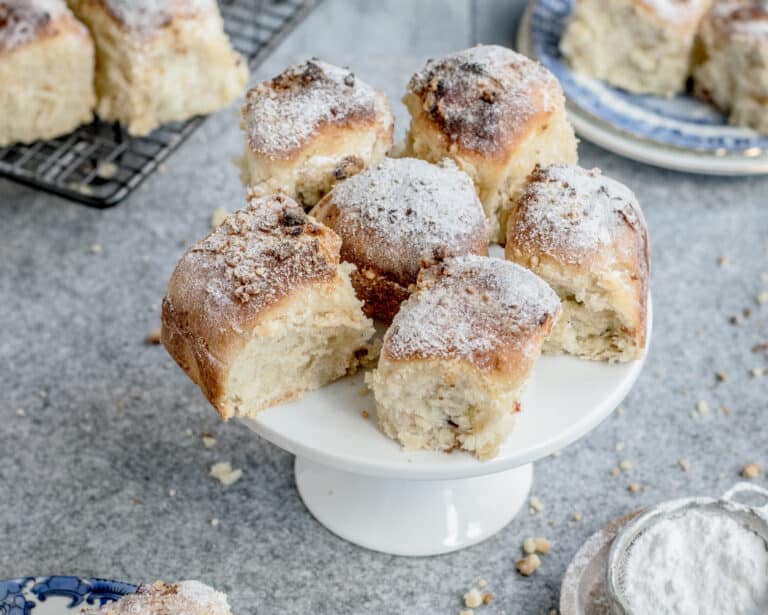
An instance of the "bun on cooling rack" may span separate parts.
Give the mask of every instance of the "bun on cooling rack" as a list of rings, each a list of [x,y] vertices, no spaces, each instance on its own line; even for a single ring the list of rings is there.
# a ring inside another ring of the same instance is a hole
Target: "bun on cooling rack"
[[[96,606],[84,609],[82,615],[135,615],[139,613],[143,615],[232,615],[226,595],[198,581],[190,580],[171,584],[158,581],[150,585],[141,585],[135,593],[127,595],[114,602],[109,602],[100,607]]]
[[[649,255],[647,231],[642,212],[633,193],[622,184],[602,175],[598,169],[587,170],[576,166],[553,166],[534,170],[518,202],[515,215],[510,221],[505,251],[507,258],[531,270],[549,283],[562,299],[563,313],[544,347],[544,352],[565,352],[593,360],[626,361],[642,357],[646,342],[649,278]]]
[[[384,432],[408,449],[464,449],[483,459],[494,457],[504,439],[512,429],[515,410],[519,409],[520,392],[540,353],[542,345],[560,311],[559,298],[545,282],[529,271],[510,262],[482,256],[469,255],[447,259],[420,272],[416,291],[404,302],[385,336],[377,368],[367,379],[375,395],[379,425]]]
[[[74,18],[63,0],[0,0],[0,147],[18,142],[26,143],[41,139],[48,139],[69,133],[81,124],[91,121],[95,100],[93,88],[94,46],[87,29]]]
[[[212,0],[68,0],[76,14],[91,30],[97,48],[95,81],[98,100],[97,112],[102,119],[122,123],[132,135],[145,135],[164,123],[184,120],[196,115],[211,113],[227,106],[244,91],[248,76],[245,59],[233,51],[224,30],[217,3]]]
[[[312,210],[312,215],[338,233],[342,240],[341,256],[343,260],[355,264],[357,269],[352,275],[352,282],[368,316],[390,322],[408,295],[422,265],[447,257],[470,253],[487,255],[488,233],[484,214],[470,178],[448,159],[437,165],[411,158],[385,160],[338,185]]]
[[[575,135],[565,116],[565,101],[559,84],[553,75],[540,64],[503,47],[481,45],[430,61],[411,78],[404,101],[411,115],[411,122],[405,145],[405,154],[434,162],[449,156],[472,177],[489,221],[491,241],[504,242],[506,223],[512,198],[537,163],[575,162],[577,158]]]
[[[685,89],[686,80],[689,74],[691,53],[698,25],[711,0],[578,0],[560,43],[561,52],[575,71],[601,80],[631,92],[669,96]]]
[[[306,215],[302,208],[286,196],[251,198],[247,207],[229,215],[217,229],[189,249],[176,266],[163,301],[161,339],[169,353],[199,387],[223,418],[251,416],[263,408],[300,397],[305,390],[315,389],[341,376],[356,365],[356,355],[373,333],[372,323],[363,313],[348,277],[354,266],[339,263],[340,240],[334,232]]]
[[[762,133],[768,133],[768,4],[759,0],[719,0],[713,5],[711,10],[703,19],[700,27],[694,67],[694,90],[697,96],[713,103],[728,115],[731,124],[751,127]]]
[[[280,192],[292,197],[306,207],[311,207],[337,183],[380,161],[391,146],[394,120],[386,97],[348,70],[312,58],[301,64],[291,66],[274,78],[259,84],[248,92],[241,113],[241,127],[245,135],[245,150],[242,162],[242,178],[254,196],[261,196]]]

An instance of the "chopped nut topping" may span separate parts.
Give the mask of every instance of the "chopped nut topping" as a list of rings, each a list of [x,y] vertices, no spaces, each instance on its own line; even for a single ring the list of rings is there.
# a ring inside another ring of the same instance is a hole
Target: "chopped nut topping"
[[[573,518],[576,522],[580,522],[582,519],[583,518],[581,513],[580,512],[576,512],[575,514],[574,512]]]
[[[756,299],[758,303],[762,305],[768,303],[768,291],[764,291],[757,295]]]
[[[728,377],[727,373],[723,371],[719,371],[716,373],[716,377],[719,382],[723,382],[727,381]]]
[[[362,410],[361,413],[362,418],[367,419],[368,419],[370,415],[368,411],[366,410]]]
[[[530,506],[533,511],[538,512],[542,512],[544,509],[544,505],[541,501],[537,496],[532,496],[530,499]]]
[[[750,372],[753,378],[756,378],[761,377],[765,374],[765,370],[762,368],[753,368]]]
[[[762,470],[762,466],[760,463],[756,463],[752,462],[744,465],[741,472],[741,476],[748,479],[752,479],[757,478],[761,474]]]
[[[483,598],[481,594],[477,588],[473,588],[464,595],[464,603],[467,607],[471,608],[480,607],[483,603]]]
[[[536,552],[536,544],[534,538],[526,538],[523,543],[523,550],[525,554],[531,554]]]
[[[487,605],[492,603],[493,599],[493,595],[487,592],[483,593],[482,597],[483,601],[483,604]]]
[[[161,328],[156,328],[151,331],[145,338],[144,342],[149,345],[156,345],[160,344],[161,340]]]
[[[207,448],[211,448],[216,445],[216,440],[213,436],[203,435],[202,437],[202,441],[206,449]]]
[[[223,223],[226,218],[228,214],[227,209],[220,207],[213,210],[210,220],[211,229],[215,229]]]
[[[629,460],[622,460],[619,465],[619,467],[622,471],[626,472],[630,471],[633,467],[633,463]]]
[[[240,479],[242,475],[242,469],[233,469],[229,462],[219,462],[212,465],[210,471],[210,476],[218,480],[226,487],[232,485]]]
[[[697,412],[701,415],[707,415],[709,412],[709,405],[707,401],[705,400],[698,400],[696,408]]]
[[[638,483],[633,482],[628,485],[628,489],[632,494],[637,493],[640,489],[640,487]]]
[[[541,560],[534,552],[521,559],[516,562],[516,568],[523,576],[531,576],[541,566]]]

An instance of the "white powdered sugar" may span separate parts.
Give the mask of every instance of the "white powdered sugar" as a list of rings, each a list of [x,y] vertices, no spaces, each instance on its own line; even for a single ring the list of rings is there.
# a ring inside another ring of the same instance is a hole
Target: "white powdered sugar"
[[[768,37],[768,0],[719,0],[713,6],[709,14],[705,19],[705,26],[711,27],[722,35],[741,38],[762,40]]]
[[[469,360],[483,368],[494,369],[497,365],[496,350],[513,348],[525,354],[536,352],[532,340],[543,326],[560,311],[560,302],[553,290],[540,278],[528,270],[508,261],[482,256],[469,255],[447,259],[442,263],[423,270],[419,277],[418,289],[402,306],[385,337],[383,352],[393,359],[432,358],[459,358]]]
[[[328,224],[340,234],[343,242],[342,255],[348,255],[360,267],[368,266],[395,279],[405,286],[415,281],[423,261],[471,252],[486,252],[488,239],[485,217],[471,178],[448,159],[437,165],[411,158],[387,159],[375,167],[370,168],[337,185],[325,203],[319,207],[319,219]],[[323,213],[327,205],[334,210],[330,220]]]
[[[293,65],[270,81],[262,82],[248,92],[241,114],[241,126],[254,153],[274,159],[290,156],[293,151],[303,145],[324,124],[343,124],[354,121],[375,121],[380,114],[385,122],[392,123],[391,115],[382,98],[373,87],[358,79],[351,71],[312,58],[301,64]]]
[[[0,0],[0,49],[12,49],[34,40],[40,30],[49,24],[51,20],[69,11],[64,0]]]
[[[509,241],[515,246],[529,253],[542,252],[564,262],[575,264],[584,263],[589,256],[614,243],[622,229],[629,227],[637,233],[640,243],[644,244],[646,233],[644,218],[634,195],[626,186],[601,174],[599,169],[588,170],[577,166],[557,165],[534,170],[520,199],[514,220],[510,222]]]
[[[466,149],[487,155],[503,151],[508,147],[508,142],[527,131],[530,118],[540,113],[551,113],[563,104],[562,91],[555,77],[539,63],[504,47],[493,45],[479,45],[438,59],[428,60],[424,68],[413,76],[408,86],[409,90],[423,101],[423,110],[445,133],[449,139]]]
[[[644,5],[655,13],[661,18],[667,21],[682,25],[689,23],[695,25],[703,12],[707,7],[711,0],[640,0],[640,3]]]
[[[112,15],[127,29],[141,36],[145,36],[170,23],[174,17],[192,16],[217,10],[216,0],[101,0]]]
[[[631,613],[639,615],[765,615],[768,611],[768,546],[762,538],[735,518],[702,510],[689,509],[673,517],[656,522],[638,536],[629,548],[623,581],[624,597]]]
[[[135,594],[130,594],[115,602],[108,603],[101,608],[95,607],[83,610],[83,615],[227,615],[231,614],[226,595],[199,581],[190,580],[168,585],[159,580],[151,585],[142,585]]]

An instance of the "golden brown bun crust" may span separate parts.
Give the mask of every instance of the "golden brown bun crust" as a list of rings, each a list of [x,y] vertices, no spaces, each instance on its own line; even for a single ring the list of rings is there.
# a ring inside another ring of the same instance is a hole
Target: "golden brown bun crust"
[[[313,58],[301,64],[291,66],[271,80],[264,81],[247,92],[245,104],[241,111],[241,126],[245,133],[248,147],[255,156],[275,160],[291,161],[298,158],[309,143],[319,140],[342,142],[347,134],[370,129],[380,125],[391,143],[393,128],[393,119],[386,96],[358,78],[350,71]]]
[[[502,165],[528,136],[537,128],[546,124],[553,112],[563,105],[563,95],[559,84],[553,75],[540,64],[504,47],[492,45],[480,45],[434,60],[429,60],[423,69],[412,77],[405,100],[415,121],[425,122],[443,135],[448,152],[481,159],[491,159]]]
[[[470,177],[458,169],[452,161],[446,159],[437,165],[413,158],[385,159],[385,160],[338,185],[313,209],[312,215],[338,233],[342,239],[341,260],[355,264],[358,271],[351,277],[358,296],[364,303],[364,312],[370,317],[390,322],[409,293],[409,287],[415,283],[420,269],[426,264],[452,256],[467,254],[488,254],[488,232],[483,210]]]
[[[600,278],[617,275],[625,282],[637,309],[633,311],[636,315],[630,334],[636,339],[640,348],[644,348],[647,325],[647,306],[650,278],[650,256],[648,235],[644,216],[633,193],[622,184],[602,175],[599,169],[588,170],[577,166],[557,165],[549,167],[537,167],[529,178],[528,183],[518,202],[515,217],[509,223],[505,253],[507,258],[535,271],[540,264],[548,264],[575,275],[591,273]]]
[[[403,305],[385,336],[382,352],[388,361],[405,361],[439,359],[464,362],[491,375],[521,381],[525,379],[538,356],[544,339],[549,333],[561,309],[558,297],[543,280],[528,270],[508,261],[476,255],[468,255],[449,259],[422,270],[419,275],[417,289]]]
[[[77,34],[85,40],[90,41],[90,37],[86,28],[75,19],[67,8],[64,0],[0,0],[0,52],[12,50],[32,42],[38,42],[67,33]]]
[[[306,215],[301,207],[287,197],[278,195],[251,200],[246,208],[230,214],[221,225],[208,236],[191,247],[180,260],[172,275],[162,307],[161,341],[169,353],[202,391],[224,418],[228,418],[222,404],[224,371],[230,356],[243,346],[252,330],[285,300],[305,285],[334,281],[339,260],[340,239],[335,233]]]

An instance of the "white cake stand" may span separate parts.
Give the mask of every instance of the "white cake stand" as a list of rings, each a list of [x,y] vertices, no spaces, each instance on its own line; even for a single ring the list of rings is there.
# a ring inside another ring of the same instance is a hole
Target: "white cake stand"
[[[244,423],[265,439],[296,455],[295,476],[300,497],[316,519],[337,535],[363,547],[391,554],[410,556],[434,555],[464,548],[488,538],[508,524],[525,504],[532,484],[532,462],[567,446],[592,430],[619,405],[638,377],[645,359],[615,366],[567,357],[541,357],[523,396],[515,428],[494,459],[482,462],[464,452],[405,451],[377,429],[373,396],[364,394],[363,374],[343,379],[298,401],[266,410]],[[362,410],[369,412],[369,419],[362,417]],[[649,312],[648,340],[651,319]]]

